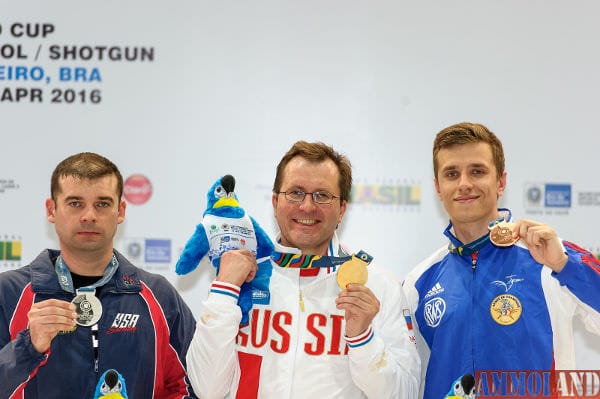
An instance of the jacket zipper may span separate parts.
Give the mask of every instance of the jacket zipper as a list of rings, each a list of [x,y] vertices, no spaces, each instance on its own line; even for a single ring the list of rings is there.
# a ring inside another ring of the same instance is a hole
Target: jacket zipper
[[[301,312],[304,312],[305,310],[305,306],[304,304],[302,291],[303,290],[299,289],[299,304]]]
[[[478,251],[471,253],[472,284],[471,287],[471,299],[472,303],[471,305],[472,313],[475,309],[475,298],[474,291],[476,284],[476,274],[475,276],[477,265],[477,261]],[[475,371],[475,346],[473,345],[471,349],[472,367],[473,371]],[[474,327],[476,323],[471,323],[472,328],[471,331],[471,342],[476,342],[474,335],[475,335]]]
[[[97,323],[91,327],[92,341],[92,345],[94,356],[94,369],[97,374],[99,370],[99,363],[98,348],[99,344],[98,339],[98,323]]]

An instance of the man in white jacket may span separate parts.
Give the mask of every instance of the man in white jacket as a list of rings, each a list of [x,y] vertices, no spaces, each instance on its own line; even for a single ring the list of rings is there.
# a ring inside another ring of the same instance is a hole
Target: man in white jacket
[[[348,159],[325,144],[298,141],[283,157],[278,166],[273,189],[272,204],[280,231],[273,256],[269,293],[254,303],[248,324],[240,326],[241,312],[236,304],[241,284],[253,279],[257,269],[256,257],[250,251],[234,250],[222,254],[219,271],[208,296],[199,309],[197,330],[187,355],[188,374],[196,393],[203,398],[416,398],[418,394],[420,363],[415,345],[407,303],[398,281],[394,276],[372,264],[368,266],[368,281],[364,284],[349,284],[342,290],[335,278],[340,264],[352,254],[341,245],[335,232],[345,213],[352,183],[351,165]],[[318,262],[326,267],[315,267]]]

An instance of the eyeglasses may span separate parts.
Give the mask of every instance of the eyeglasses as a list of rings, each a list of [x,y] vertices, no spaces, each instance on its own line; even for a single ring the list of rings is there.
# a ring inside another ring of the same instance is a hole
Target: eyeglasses
[[[278,194],[284,194],[286,199],[291,202],[303,202],[307,194],[311,194],[313,202],[320,204],[328,204],[332,203],[333,199],[341,197],[336,196],[326,191],[319,191],[310,193],[299,190],[291,190],[286,192],[282,191],[278,192]]]

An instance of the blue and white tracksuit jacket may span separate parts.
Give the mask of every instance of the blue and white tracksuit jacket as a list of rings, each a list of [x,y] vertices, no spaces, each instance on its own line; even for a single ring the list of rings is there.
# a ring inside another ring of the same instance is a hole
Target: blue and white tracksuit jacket
[[[569,260],[559,274],[535,261],[526,248],[518,243],[509,247],[498,247],[489,242],[478,251],[475,266],[472,257],[449,252],[447,247],[441,248],[415,268],[405,279],[403,288],[415,314],[415,328],[419,353],[422,361],[422,370],[426,373],[421,390],[425,399],[442,399],[458,376],[468,373],[473,375],[482,370],[532,370],[575,369],[575,359],[572,320],[575,315],[579,316],[588,330],[600,335],[600,263],[591,253],[565,241],[564,246]],[[462,245],[453,235],[447,234],[455,246]]]
[[[195,321],[190,310],[176,291],[163,277],[149,273],[134,266],[115,250],[119,266],[112,278],[95,292],[103,306],[102,316],[98,324],[98,350],[94,352],[91,328],[78,326],[75,332],[57,335],[53,340],[49,351],[41,355],[33,348],[29,334],[27,314],[33,303],[52,298],[70,301],[74,298],[74,294],[61,290],[52,260],[59,255],[58,251],[44,250],[30,265],[0,274],[0,398],[70,398],[75,399],[92,398],[99,377],[110,367],[121,373],[125,380],[129,398],[194,398],[185,373],[185,355],[195,329]]]

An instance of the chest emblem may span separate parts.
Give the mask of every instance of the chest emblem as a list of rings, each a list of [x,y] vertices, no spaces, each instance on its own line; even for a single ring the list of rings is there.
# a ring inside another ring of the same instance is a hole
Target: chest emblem
[[[495,297],[492,301],[490,307],[490,313],[493,320],[500,325],[511,325],[517,322],[517,320],[521,317],[522,311],[522,304],[516,296],[509,294],[502,294]]]
[[[423,316],[427,325],[431,327],[437,327],[440,323],[442,318],[445,313],[446,309],[446,304],[443,298],[437,297],[432,299],[425,303],[423,312]]]
[[[505,277],[505,281],[497,280],[491,282],[492,285],[496,285],[496,286],[504,288],[505,292],[507,292],[512,288],[515,283],[519,283],[525,280],[522,278],[516,278],[516,275],[509,275]]]

